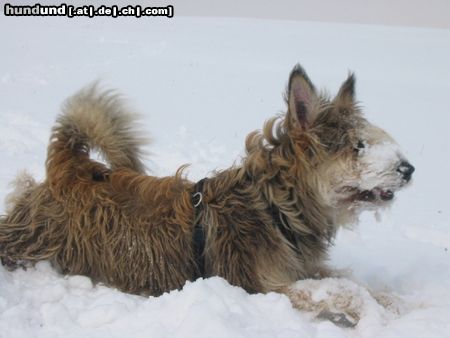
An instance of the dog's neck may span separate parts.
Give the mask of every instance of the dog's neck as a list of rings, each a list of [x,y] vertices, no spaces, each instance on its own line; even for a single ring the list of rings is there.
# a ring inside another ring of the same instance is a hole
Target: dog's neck
[[[336,230],[334,223],[334,219],[333,209],[327,206],[319,194],[319,188],[310,186],[317,180],[302,177],[302,172],[308,172],[299,167],[296,173],[291,168],[282,166],[277,166],[277,159],[274,160],[270,150],[265,149],[261,153],[261,157],[267,160],[263,165],[266,171],[256,170],[252,163],[248,163],[249,158],[244,159],[242,167],[237,168],[237,178],[236,186],[245,191],[255,191],[267,206],[268,210],[274,219],[274,222],[283,226],[284,230],[298,236],[311,236],[329,243],[334,237]]]

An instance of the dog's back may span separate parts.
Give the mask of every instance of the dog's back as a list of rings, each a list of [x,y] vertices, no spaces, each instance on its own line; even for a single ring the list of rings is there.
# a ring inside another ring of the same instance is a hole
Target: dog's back
[[[167,290],[180,288],[187,280],[191,280],[198,274],[191,247],[193,209],[190,203],[192,184],[178,174],[173,177],[159,178],[144,175],[145,169],[142,159],[141,145],[145,142],[136,129],[135,115],[127,111],[117,96],[109,92],[101,93],[93,86],[80,92],[68,100],[52,131],[46,165],[48,178],[41,184],[32,183],[21,184],[20,193],[15,196],[7,215],[0,218],[0,256],[5,264],[13,266],[25,261],[52,260],[64,273],[88,275],[97,281],[116,286],[128,292],[159,294]],[[90,152],[97,149],[107,162],[108,166],[90,159]]]

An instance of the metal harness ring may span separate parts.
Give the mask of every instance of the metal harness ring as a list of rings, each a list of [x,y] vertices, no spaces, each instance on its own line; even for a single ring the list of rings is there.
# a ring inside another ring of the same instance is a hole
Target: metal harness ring
[[[198,197],[198,201],[194,204],[195,209],[197,207],[201,204],[203,198],[203,194],[200,192],[196,192],[196,193],[192,195],[192,197],[193,199]]]

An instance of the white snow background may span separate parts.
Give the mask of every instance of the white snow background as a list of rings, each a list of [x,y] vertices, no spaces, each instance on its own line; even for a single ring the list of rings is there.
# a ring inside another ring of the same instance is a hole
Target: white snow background
[[[20,170],[26,169],[42,180],[49,132],[64,99],[89,82],[100,78],[105,87],[118,89],[143,116],[143,127],[154,140],[149,149],[152,153],[147,163],[155,175],[171,175],[182,163],[191,163],[188,176],[193,180],[202,178],[213,170],[227,167],[238,159],[247,133],[262,126],[264,121],[285,108],[282,96],[289,72],[295,63],[301,62],[317,87],[326,87],[334,94],[350,69],[357,74],[357,98],[363,103],[366,116],[394,136],[416,169],[412,186],[397,194],[393,208],[382,212],[380,223],[370,214],[363,214],[359,227],[341,230],[330,253],[332,266],[353,270],[353,280],[327,280],[316,282],[317,297],[329,290],[349,288],[362,295],[363,318],[355,329],[343,329],[291,308],[288,298],[277,294],[251,295],[217,277],[186,284],[182,291],[174,291],[157,298],[128,295],[102,285],[93,285],[87,277],[59,275],[44,261],[34,268],[9,272],[0,266],[0,337],[322,337],[450,337],[450,103],[450,30],[428,29],[245,19],[183,18],[100,19],[12,18],[3,16],[0,21],[0,199],[9,192],[8,184]],[[389,312],[377,305],[364,288],[377,292],[383,291],[397,298],[398,313]]]

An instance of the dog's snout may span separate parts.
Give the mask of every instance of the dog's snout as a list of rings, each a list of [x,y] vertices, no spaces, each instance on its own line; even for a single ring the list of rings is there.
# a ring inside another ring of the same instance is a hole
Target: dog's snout
[[[407,182],[408,181],[411,179],[412,175],[415,170],[414,166],[412,166],[409,162],[403,161],[402,161],[398,167],[397,170]]]

